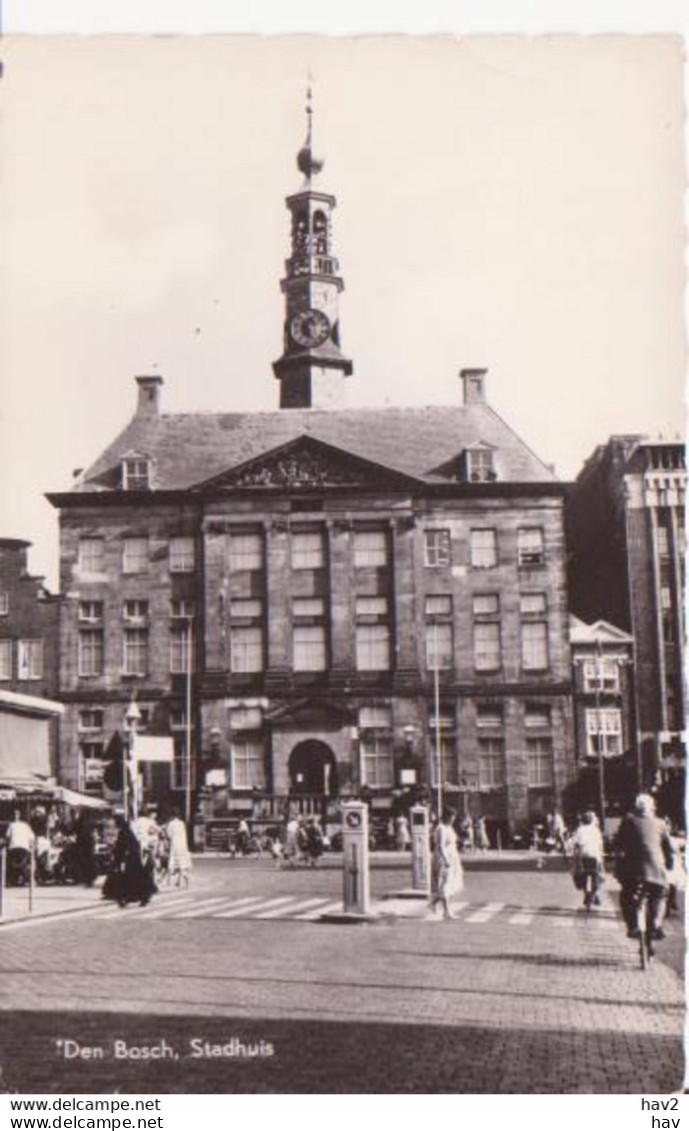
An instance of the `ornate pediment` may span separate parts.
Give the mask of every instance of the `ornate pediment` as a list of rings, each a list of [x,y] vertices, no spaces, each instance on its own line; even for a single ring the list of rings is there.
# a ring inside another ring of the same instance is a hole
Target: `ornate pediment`
[[[264,718],[275,726],[281,726],[290,728],[303,727],[311,729],[338,730],[343,726],[348,724],[350,720],[347,712],[340,704],[328,699],[314,699],[309,697],[285,704],[277,705],[265,712]]]
[[[291,491],[322,489],[332,487],[377,487],[384,484],[399,485],[402,480],[407,488],[414,480],[308,436],[303,436],[280,448],[267,452],[200,485],[200,488],[228,489],[247,488],[272,488]]]

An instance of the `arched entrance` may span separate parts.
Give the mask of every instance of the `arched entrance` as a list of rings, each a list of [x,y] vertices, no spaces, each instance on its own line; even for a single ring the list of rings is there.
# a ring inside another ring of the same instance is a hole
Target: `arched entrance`
[[[330,797],[337,796],[339,788],[336,760],[330,747],[318,740],[306,740],[297,744],[291,752],[288,765],[291,793],[318,795]]]

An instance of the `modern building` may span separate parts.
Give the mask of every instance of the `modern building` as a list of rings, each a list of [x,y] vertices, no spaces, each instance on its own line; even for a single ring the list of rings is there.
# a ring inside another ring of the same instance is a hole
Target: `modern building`
[[[686,711],[683,674],[685,650],[685,504],[686,474],[684,445],[678,441],[651,440],[637,436],[613,436],[593,452],[571,489],[566,506],[571,610],[584,620],[607,619],[634,637],[636,740],[646,786],[658,777],[681,784],[686,763]]]
[[[31,543],[20,539],[2,538],[0,542],[0,691],[43,699],[54,699],[58,688],[59,613],[60,598],[50,594],[43,583],[43,578],[28,573],[28,553]],[[57,753],[58,715],[52,714],[49,746],[54,766]]]
[[[149,766],[148,789],[186,801],[188,790],[201,797],[208,824],[222,825],[242,813],[281,815],[289,797],[303,809],[336,810],[338,797],[364,793],[380,821],[417,791],[443,785],[460,805],[516,828],[556,803],[574,771],[571,678],[563,518],[564,486],[486,402],[486,369],[461,370],[461,395],[451,407],[345,408],[345,385],[353,364],[343,353],[338,299],[344,285],[334,247],[332,220],[336,199],[316,185],[322,163],[313,153],[310,134],[297,159],[304,185],[286,200],[291,219],[291,253],[284,274],[284,350],[273,366],[281,407],[272,412],[168,415],[161,410],[161,376],[138,376],[138,403],[131,421],[101,456],[65,492],[48,495],[60,512],[62,589],[61,696],[66,705],[62,751],[62,779],[78,788],[94,788],[133,693],[147,734],[175,735],[177,755],[173,767]]]

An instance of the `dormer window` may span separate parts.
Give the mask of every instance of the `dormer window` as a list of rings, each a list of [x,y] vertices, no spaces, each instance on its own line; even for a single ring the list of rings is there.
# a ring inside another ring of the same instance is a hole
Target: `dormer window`
[[[460,466],[461,470],[460,477],[468,482],[485,482],[494,481],[497,477],[494,462],[494,449],[485,447],[476,447],[465,450],[464,458]]]
[[[126,456],[122,462],[122,488],[127,491],[142,491],[150,489],[151,470],[151,461],[145,456]]]

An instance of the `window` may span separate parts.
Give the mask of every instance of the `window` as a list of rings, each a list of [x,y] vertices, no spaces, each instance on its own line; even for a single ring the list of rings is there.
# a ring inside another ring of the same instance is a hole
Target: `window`
[[[325,610],[324,600],[321,598],[295,598],[292,603],[293,618],[323,618]]]
[[[129,676],[145,676],[148,671],[148,633],[146,629],[131,629],[127,628],[124,632],[123,665],[123,674]]]
[[[499,669],[501,665],[500,624],[492,623],[476,623],[474,627],[474,664],[476,671],[494,671]]]
[[[476,710],[477,727],[482,728],[502,728],[503,722],[503,714],[502,705],[498,703],[478,703]]]
[[[18,647],[17,678],[21,680],[40,680],[43,676],[43,640],[18,640]]]
[[[553,786],[553,755],[551,739],[545,738],[530,738],[526,740],[528,771],[528,785],[532,788],[547,788]]]
[[[172,619],[191,619],[194,615],[194,602],[188,599],[175,599],[170,601],[170,615]]]
[[[548,665],[547,626],[545,622],[522,623],[521,630],[522,658],[522,666],[525,671],[539,671],[546,670]]]
[[[499,738],[481,738],[478,743],[479,751],[479,785],[481,789],[494,789],[502,787],[504,783],[504,751],[503,740]]]
[[[494,467],[494,454],[492,450],[480,448],[468,449],[466,455],[466,467],[467,479],[472,482],[482,482],[491,481],[496,479],[496,475]]]
[[[124,602],[123,611],[123,618],[126,623],[131,624],[143,625],[147,623],[148,619],[148,602],[144,600],[128,600]]]
[[[453,633],[452,624],[445,622],[426,623],[426,666],[430,671],[451,669],[453,665]]]
[[[186,729],[186,718],[185,709],[182,707],[174,706],[170,708],[169,715],[169,722],[170,730],[180,731]]]
[[[425,611],[426,617],[435,617],[433,616],[443,617],[452,615],[452,595],[436,595],[434,596],[427,596],[425,602]]]
[[[262,740],[258,738],[236,739],[232,741],[232,786],[236,789],[264,788],[266,784],[264,751]]]
[[[101,629],[80,630],[78,642],[78,673],[80,677],[100,676],[103,672],[103,633]]]
[[[387,537],[385,531],[354,531],[354,567],[381,567],[386,565],[388,560],[387,543]]]
[[[104,541],[102,537],[88,537],[80,539],[78,555],[78,567],[81,573],[92,574],[104,572],[105,566]]]
[[[0,592],[0,616],[7,616],[9,612],[9,594],[6,592]]]
[[[293,532],[291,539],[291,561],[292,569],[320,569],[325,565],[324,547],[324,540],[321,532]]]
[[[104,716],[104,712],[102,708],[86,708],[80,710],[78,716],[78,728],[80,732],[99,731],[103,730]]]
[[[326,650],[326,631],[324,625],[304,625],[296,624],[293,629],[293,667],[295,671],[324,671],[327,665]]]
[[[374,671],[389,670],[390,664],[390,636],[388,624],[356,624],[356,665],[358,670],[365,671]]]
[[[187,783],[187,770],[186,739],[175,739],[174,759],[170,766],[170,785],[171,789],[177,791],[186,789]]]
[[[359,724],[362,784],[375,788],[391,788],[394,783],[394,766],[392,742],[392,720],[390,707],[382,706],[362,707],[359,712]]]
[[[81,787],[85,793],[101,794],[103,785],[103,780],[106,764],[104,760],[104,748],[102,742],[83,742],[79,744],[81,760]]]
[[[229,550],[229,567],[231,571],[260,571],[263,567],[263,555],[262,536],[258,533],[231,535]]]
[[[451,565],[451,546],[450,531],[446,529],[426,530],[424,537],[425,564],[428,567],[446,567]]]
[[[263,670],[263,633],[260,625],[242,626],[237,626],[233,624],[231,628],[231,655],[230,659],[231,671],[237,673],[246,673],[259,672]]]
[[[670,587],[666,585],[661,585],[660,592],[660,598],[661,608],[666,611],[672,609],[672,596]]]
[[[669,542],[668,527],[659,523],[656,530],[656,540],[658,555],[662,557],[669,557]]]
[[[240,707],[238,708],[231,708],[229,712],[230,726],[232,730],[257,730],[261,728],[263,720],[262,717],[262,712],[260,707]]]
[[[123,572],[127,574],[144,572],[148,567],[148,555],[149,551],[148,538],[145,537],[125,538],[123,549]]]
[[[520,612],[522,616],[543,615],[547,611],[546,597],[545,593],[538,592],[532,593],[523,593],[520,597]]]
[[[520,566],[542,565],[544,561],[544,545],[542,528],[533,527],[518,529],[518,562]]]
[[[356,616],[358,621],[377,622],[388,617],[388,602],[386,597],[356,597]]]
[[[172,623],[170,630],[170,673],[175,674],[186,674],[189,669],[189,656],[192,642],[190,625],[187,621],[178,624]],[[193,654],[191,658],[193,669]]]
[[[80,601],[78,617],[80,623],[91,624],[101,624],[103,620],[103,608],[104,606],[102,601]]]
[[[178,536],[170,539],[169,550],[169,567],[170,571],[175,573],[190,572],[194,570],[195,563],[194,540],[192,536]]]
[[[589,659],[584,662],[584,688],[586,692],[593,692],[597,689],[608,692],[618,692],[620,684],[618,663],[612,659]]]
[[[260,619],[262,616],[262,601],[258,599],[238,599],[231,601],[230,614],[232,620]]]
[[[2,639],[0,642],[0,680],[4,681],[8,681],[12,679],[12,641],[8,639]]]
[[[524,727],[529,730],[550,728],[551,722],[551,715],[549,706],[545,705],[527,703],[525,707],[524,720]]]
[[[475,529],[470,532],[471,564],[474,568],[491,568],[496,566],[498,562],[497,551],[497,533],[495,529]]]
[[[591,709],[586,711],[587,752],[588,756],[596,756],[600,753],[604,756],[615,756],[622,753],[622,728],[621,711],[617,709],[609,709],[599,710]]]
[[[122,488],[127,491],[146,490],[150,488],[150,461],[144,457],[128,457],[123,460],[122,465]]]
[[[494,616],[499,614],[500,607],[498,594],[487,594],[478,594],[473,597],[473,613],[475,617],[484,616]]]

